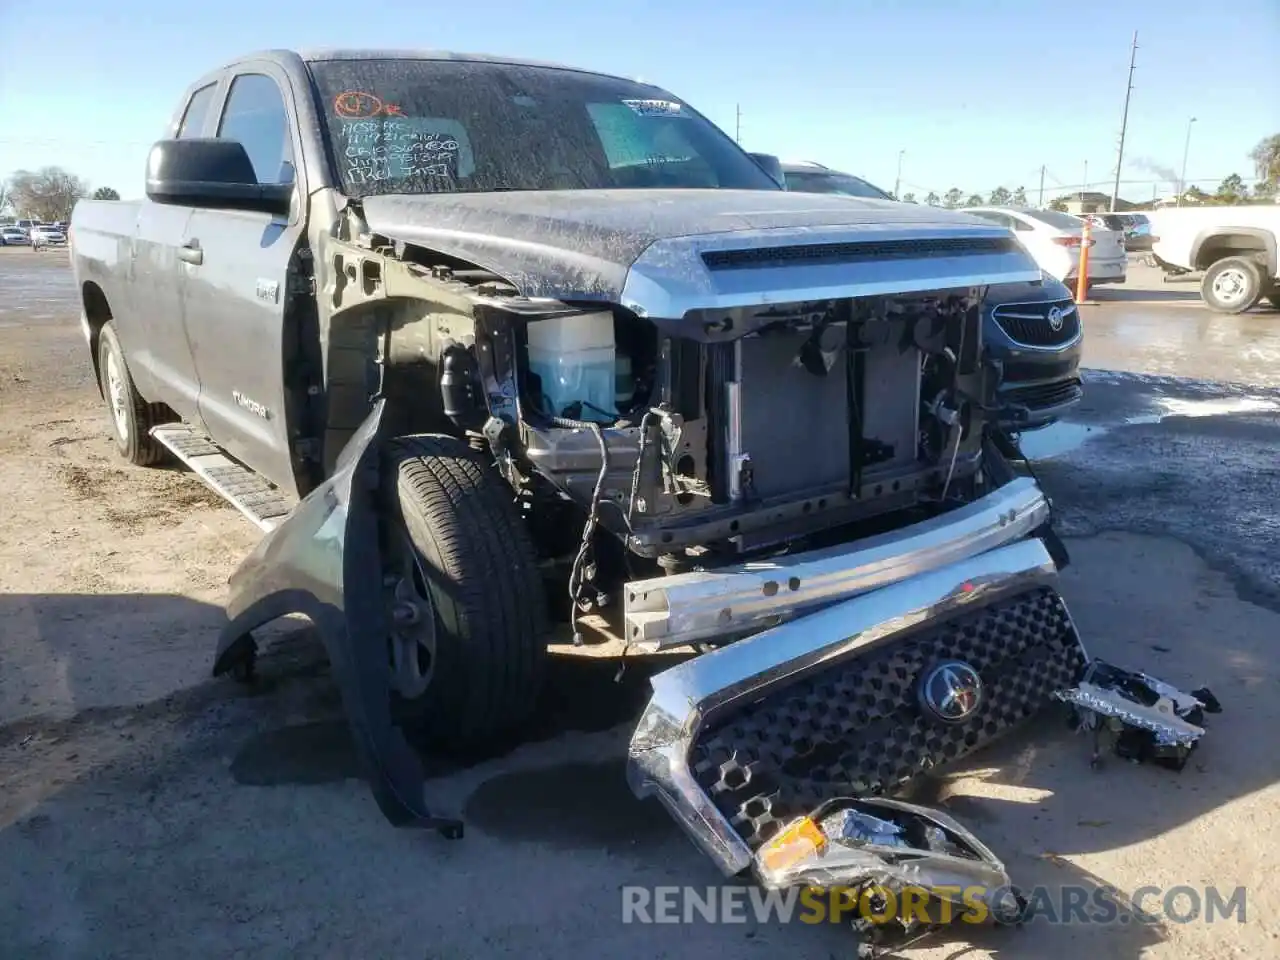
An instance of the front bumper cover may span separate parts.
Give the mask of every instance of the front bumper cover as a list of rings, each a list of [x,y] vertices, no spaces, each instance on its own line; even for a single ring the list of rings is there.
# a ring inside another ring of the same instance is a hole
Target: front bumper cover
[[[723,712],[760,698],[769,690],[820,671],[879,646],[902,639],[911,630],[1054,582],[1058,568],[1042,540],[1032,538],[1001,546],[837,604],[678,665],[652,678],[653,695],[633,735],[629,752],[628,781],[636,796],[656,796],[698,845],[729,876],[745,871],[753,864],[753,850],[699,784],[688,764],[698,733]]]

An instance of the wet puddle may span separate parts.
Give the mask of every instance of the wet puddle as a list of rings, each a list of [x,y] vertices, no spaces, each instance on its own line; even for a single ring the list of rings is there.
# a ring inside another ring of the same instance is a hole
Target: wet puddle
[[[1019,445],[1024,455],[1032,461],[1050,459],[1070,452],[1081,446],[1088,439],[1102,435],[1109,431],[1104,427],[1066,422],[1059,422],[1048,427],[1025,433],[1019,438]]]
[[[1151,412],[1127,416],[1118,425],[1131,426],[1157,424],[1170,417],[1200,418],[1280,411],[1280,400],[1264,397],[1237,396],[1201,399],[1162,397],[1151,397]],[[1020,437],[1019,446],[1029,460],[1038,461],[1055,458],[1076,450],[1088,440],[1106,435],[1113,426],[1067,422],[1059,422],[1043,429],[1027,432]]]
[[[1157,423],[1169,417],[1201,417],[1224,416],[1247,413],[1280,411],[1280,401],[1261,397],[1227,397],[1215,399],[1193,400],[1174,398],[1157,398],[1154,403],[1161,409],[1156,412],[1124,418],[1126,424],[1133,425]]]

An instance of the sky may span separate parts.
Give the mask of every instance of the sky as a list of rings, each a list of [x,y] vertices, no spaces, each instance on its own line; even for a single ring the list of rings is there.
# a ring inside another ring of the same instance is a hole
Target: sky
[[[1190,129],[1187,180],[1211,191],[1229,173],[1254,176],[1247,154],[1258,141],[1280,129],[1280,0],[1235,0],[1220,7],[1184,0],[654,0],[643,3],[573,0],[487,0],[482,4],[435,4],[412,0],[217,0],[208,4],[123,0],[0,1],[0,176],[53,163],[127,198],[141,195],[146,150],[161,135],[187,83],[239,55],[265,48],[379,47],[459,50],[554,61],[636,78],[659,85],[705,114],[750,150],[825,163],[893,190],[901,158],[902,193],[960,188],[966,195],[1022,186],[1037,203],[1043,167],[1046,199],[1087,186],[1110,193],[1133,33],[1139,38],[1120,195],[1136,201],[1173,193]]]

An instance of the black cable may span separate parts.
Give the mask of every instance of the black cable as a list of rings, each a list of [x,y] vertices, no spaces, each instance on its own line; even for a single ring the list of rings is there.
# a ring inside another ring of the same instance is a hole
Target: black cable
[[[582,645],[583,639],[577,628],[577,615],[579,609],[583,570],[592,548],[592,543],[599,516],[599,505],[609,466],[607,444],[599,424],[589,421],[580,421],[551,416],[552,425],[566,429],[589,429],[596,439],[601,453],[601,464],[592,495],[581,543],[572,565],[568,583],[568,592],[571,603],[570,622],[573,633],[573,643],[577,646]]]

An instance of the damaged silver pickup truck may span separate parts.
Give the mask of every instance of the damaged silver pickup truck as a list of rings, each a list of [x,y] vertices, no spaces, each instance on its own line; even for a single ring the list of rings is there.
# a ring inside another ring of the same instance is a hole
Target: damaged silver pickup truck
[[[1005,459],[1010,444],[990,427],[978,305],[988,285],[1039,280],[1041,273],[1004,228],[957,214],[882,201],[786,192],[716,126],[661,88],[563,67],[446,54],[269,52],[240,60],[193,83],[147,167],[147,199],[137,204],[82,201],[73,215],[74,260],[87,340],[121,453],[137,465],[175,455],[264,529],[264,539],[235,575],[215,672],[252,673],[257,627],[299,613],[317,624],[377,801],[389,821],[460,834],[461,824],[428,809],[415,739],[462,748],[517,734],[533,712],[551,645],[602,648],[619,656],[677,650],[632,738],[629,771],[635,792],[654,795],[727,874],[754,868],[764,882],[848,878],[867,863],[923,857],[943,875],[1000,879],[1000,861],[949,818],[880,798],[921,773],[968,755],[1077,684],[1088,662],[1054,580],[1065,559],[1044,494]],[[823,830],[858,853],[824,861]]]

